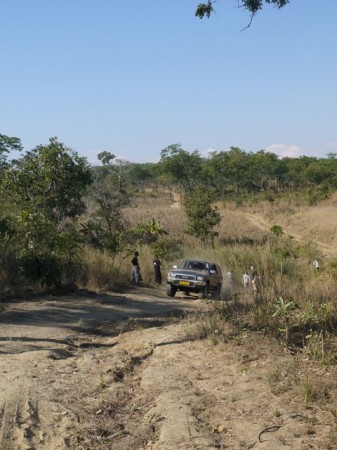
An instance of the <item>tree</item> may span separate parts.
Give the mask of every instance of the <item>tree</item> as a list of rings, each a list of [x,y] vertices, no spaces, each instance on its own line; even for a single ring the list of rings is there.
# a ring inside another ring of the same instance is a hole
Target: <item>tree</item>
[[[286,157],[282,159],[282,163],[285,168],[283,175],[284,186],[293,190],[303,187],[303,181],[301,178],[302,173],[310,163],[316,160],[316,158],[304,156],[298,158],[294,158]]]
[[[97,155],[98,159],[102,162],[104,171],[102,175],[105,175],[105,181],[109,178],[111,182],[117,186],[118,193],[119,192],[124,189],[124,185],[126,184],[125,175],[126,171],[125,168],[129,165],[128,161],[116,158],[111,152],[103,151]]]
[[[83,213],[85,209],[82,197],[91,181],[91,174],[90,169],[85,158],[79,157],[77,153],[66,147],[54,136],[46,146],[41,145],[24,155],[21,159],[14,161],[6,175],[5,184],[15,203],[24,207],[25,211],[38,212],[55,223],[60,223],[68,217],[75,217]]]
[[[101,152],[97,155],[97,158],[101,161],[104,166],[107,165],[111,164],[114,159],[115,159],[115,155],[112,154],[112,153],[105,151]]]
[[[114,259],[117,253],[127,247],[129,241],[131,241],[128,223],[124,218],[122,214],[122,209],[130,203],[130,197],[126,183],[126,177],[124,169],[128,163],[116,159],[114,155],[106,151],[98,153],[98,159],[102,162],[103,167],[95,168],[96,178],[91,190],[89,196],[93,202],[93,207],[89,218],[86,222],[81,224],[82,228],[81,231],[87,243],[93,247],[103,252],[107,252],[112,258],[114,265]],[[97,169],[103,169],[98,171]]]
[[[95,211],[91,214],[89,219],[86,223],[82,223],[82,232],[85,237],[87,243],[99,250],[107,252],[114,257],[117,252],[121,249],[124,235],[128,225],[122,216],[122,210],[129,202],[129,198],[119,192],[109,190],[107,186],[101,186],[100,188],[96,188],[94,193],[92,194],[96,207]]]
[[[132,188],[142,192],[145,196],[145,189],[146,185],[152,184],[153,187],[156,183],[157,179],[156,169],[158,172],[158,165],[153,163],[130,163],[126,169],[126,176],[129,184]]]
[[[11,151],[21,151],[22,149],[21,139],[14,137],[9,137],[5,135],[0,134],[0,154],[4,153],[8,153]]]
[[[267,4],[271,4],[279,9],[283,7],[288,4],[290,0],[238,0],[238,6],[245,9],[250,12],[251,16],[251,20],[248,26],[249,26],[253,18],[256,14],[259,11]],[[208,0],[207,3],[199,3],[196,10],[195,15],[201,19],[205,17],[210,18],[210,17],[214,11],[214,4],[216,0]]]
[[[41,145],[24,155],[21,159],[13,161],[5,170],[2,185],[3,198],[12,206],[6,210],[13,230],[16,234],[17,258],[23,274],[29,279],[51,285],[55,285],[59,283],[62,277],[77,258],[77,253],[81,240],[80,235],[74,223],[77,217],[85,211],[85,205],[82,199],[91,180],[91,172],[85,158],[78,157],[77,153],[67,148],[55,138],[51,138],[48,146]]]
[[[6,224],[6,229],[8,228],[8,224],[11,222],[7,216],[7,212],[13,208],[10,192],[6,200],[6,190],[4,186],[4,182],[6,177],[6,172],[8,169],[10,164],[7,162],[7,158],[8,154],[12,151],[16,151],[20,152],[22,149],[22,145],[20,139],[15,137],[9,137],[0,133],[0,196],[1,200],[0,219],[1,220],[3,219]],[[0,240],[2,236],[1,232],[1,225],[0,227]]]
[[[212,208],[211,205],[213,198],[212,192],[205,190],[203,186],[198,186],[194,191],[194,192],[185,197],[184,204],[186,214],[188,218],[188,228],[187,233],[203,240],[206,245],[210,239],[213,244],[214,233],[213,228],[220,223],[221,217],[216,208]]]
[[[316,185],[322,184],[329,185],[329,184],[335,188],[337,187],[337,159],[328,159],[326,160],[322,160],[314,161],[307,166],[301,173],[301,179],[310,184]]]
[[[237,147],[231,147],[228,153],[229,157],[228,168],[231,175],[232,180],[235,185],[235,191],[238,195],[239,191],[239,186],[243,184],[244,178],[241,173],[247,168],[247,164],[248,160],[246,152]]]
[[[278,156],[273,153],[261,150],[253,154],[249,154],[249,167],[250,181],[256,184],[260,189],[267,190],[272,180],[276,180],[277,169],[278,165]]]
[[[0,168],[5,165],[7,156],[7,154],[11,152],[12,151],[16,151],[20,152],[22,150],[22,146],[21,141],[19,138],[5,136],[7,135],[0,134]]]
[[[222,199],[224,199],[226,190],[228,184],[229,178],[229,172],[228,168],[229,156],[228,152],[221,151],[219,152],[212,152],[209,158],[203,162],[202,168],[203,176],[203,180],[208,180],[209,185],[215,190]]]
[[[160,163],[163,173],[170,178],[170,180],[182,186],[185,192],[191,193],[193,188],[196,184],[201,170],[201,158],[199,152],[196,150],[190,153],[185,150],[183,150],[180,144],[175,144],[169,146],[161,151],[161,156]]]
[[[138,224],[134,231],[136,236],[138,237],[139,243],[143,243],[148,245],[153,244],[158,241],[160,237],[168,234],[160,222],[156,222],[154,218],[146,222],[142,222]]]

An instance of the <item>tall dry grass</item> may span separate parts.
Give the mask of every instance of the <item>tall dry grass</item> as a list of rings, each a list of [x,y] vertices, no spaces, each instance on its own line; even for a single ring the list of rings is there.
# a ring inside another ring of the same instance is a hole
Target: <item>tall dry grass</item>
[[[242,205],[240,209],[262,215],[268,222],[279,224],[285,228],[289,234],[294,234],[295,236],[302,237],[304,241],[320,241],[337,250],[337,191],[330,198],[322,201],[318,204],[314,205],[310,205],[303,197],[297,193],[289,193],[280,197],[274,202],[263,200],[253,204],[248,204]]]
[[[290,224],[294,216],[301,218],[296,232],[301,233],[302,223],[310,221],[317,232],[317,239],[327,243],[326,236],[331,237],[331,229],[327,235],[325,229],[318,231],[322,213],[327,208],[332,211],[334,200],[309,208],[302,204],[297,207],[295,198],[289,200],[281,199],[278,203],[265,201],[239,206],[233,203],[217,205],[222,217],[214,247],[204,245],[194,238],[186,234],[187,220],[178,196],[173,197],[168,191],[151,190],[136,198],[131,206],[125,209],[124,214],[128,222],[133,225],[153,219],[163,225],[168,234],[168,238],[178,240],[182,256],[215,261],[220,265],[225,275],[228,270],[234,274],[234,284],[228,284],[225,277],[223,299],[246,305],[250,302],[253,306],[256,302],[251,290],[244,290],[242,284],[242,275],[254,264],[262,278],[262,285],[258,300],[258,314],[252,313],[249,319],[253,325],[262,328],[274,328],[276,335],[280,323],[271,318],[280,297],[285,303],[293,302],[297,307],[291,315],[291,320],[294,326],[300,324],[305,329],[310,327],[308,308],[316,305],[316,325],[324,327],[329,323],[329,332],[334,331],[336,310],[336,283],[337,261],[335,266],[330,263],[313,240],[305,236],[298,240],[287,233],[277,236],[270,231],[270,224]],[[86,257],[88,271],[87,284],[93,287],[126,288],[130,287],[131,255],[116,255],[113,261],[108,255],[100,254],[87,250]],[[154,276],[152,262],[154,254],[150,246],[138,247],[142,276],[146,285],[154,285]],[[177,260],[164,260],[162,267],[164,284],[166,273]],[[318,271],[313,268],[311,260],[320,255],[321,267]],[[319,305],[328,305],[324,311]]]

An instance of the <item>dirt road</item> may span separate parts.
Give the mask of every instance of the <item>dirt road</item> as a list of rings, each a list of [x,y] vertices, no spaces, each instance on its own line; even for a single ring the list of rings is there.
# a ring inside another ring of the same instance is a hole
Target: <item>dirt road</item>
[[[79,397],[88,387],[94,398],[100,395],[100,391],[104,391],[108,378],[117,381],[121,378],[126,350],[116,356],[107,356],[128,329],[141,329],[161,326],[174,317],[182,316],[187,311],[202,307],[201,302],[177,297],[174,301],[168,299],[163,292],[141,288],[130,294],[105,294],[101,295],[85,293],[82,295],[31,299],[27,301],[17,301],[5,304],[4,309],[0,315],[0,339],[1,343],[0,360],[1,377],[0,382],[0,448],[4,450],[17,449],[40,449],[79,448],[79,444],[71,436],[75,424],[79,426],[79,417],[82,407]],[[102,364],[102,358],[111,359]]]
[[[282,348],[248,332],[215,347],[211,342],[190,339],[195,322],[185,318],[188,311],[198,314],[214,307],[214,302],[181,297],[169,300],[162,290],[140,288],[127,294],[91,294],[33,299],[8,303],[0,316],[1,343],[0,360],[0,450],[113,449],[117,450],[238,449],[332,449],[336,426],[329,408],[307,408],[294,393],[294,373],[299,387],[307,377],[301,364],[297,366],[292,356],[284,353]],[[323,368],[316,376],[330,378]]]
[[[139,325],[156,317],[156,321],[164,320],[167,315],[180,314],[182,308],[187,309],[194,303],[168,302],[161,293],[157,293],[155,302],[150,301],[145,288],[131,295],[87,295],[70,297],[34,299],[27,301],[18,301],[5,305],[5,309],[0,316],[1,364],[0,393],[1,449],[38,448],[68,448],[67,439],[64,433],[68,426],[73,427],[74,417],[63,404],[63,396],[71,394],[73,384],[86,383],[86,378],[78,367],[78,362],[83,369],[97,359],[96,352],[112,348],[116,344],[111,337],[119,335],[123,328],[133,328],[135,323]],[[95,383],[99,385],[99,374]],[[102,335],[108,336],[102,340]]]
[[[305,237],[292,228],[291,227],[282,225],[282,229],[284,234],[291,237],[299,242],[310,242],[321,252],[323,256],[330,257],[335,257],[337,252],[336,250],[336,246],[331,243],[323,242],[317,239],[317,237]],[[262,215],[249,213],[245,212],[242,216],[244,217],[244,220],[250,220],[251,223],[258,228],[263,231],[269,230],[273,224],[267,221]]]

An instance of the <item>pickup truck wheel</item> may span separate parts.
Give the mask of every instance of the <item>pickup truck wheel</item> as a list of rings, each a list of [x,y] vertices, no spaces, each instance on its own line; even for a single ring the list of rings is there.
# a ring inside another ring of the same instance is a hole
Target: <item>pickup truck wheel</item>
[[[216,300],[219,300],[221,296],[221,285],[218,285],[215,290],[212,294],[212,298]]]
[[[198,297],[199,299],[203,299],[207,298],[207,297],[209,293],[209,285],[206,285],[203,290],[198,293]]]
[[[169,284],[167,284],[167,286],[166,290],[167,296],[172,297],[174,297],[176,293],[176,288]]]

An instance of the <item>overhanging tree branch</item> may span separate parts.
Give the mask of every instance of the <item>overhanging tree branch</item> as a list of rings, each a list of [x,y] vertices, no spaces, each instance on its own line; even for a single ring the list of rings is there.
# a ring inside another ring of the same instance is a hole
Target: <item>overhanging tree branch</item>
[[[249,28],[252,22],[254,17],[266,4],[270,4],[274,6],[279,9],[287,5],[291,0],[237,0],[238,7],[243,8],[250,12],[251,16],[249,24],[245,28]],[[209,0],[205,3],[199,3],[197,7],[195,12],[195,16],[201,19],[205,17],[209,18],[213,14],[215,10],[213,5],[217,0]]]

